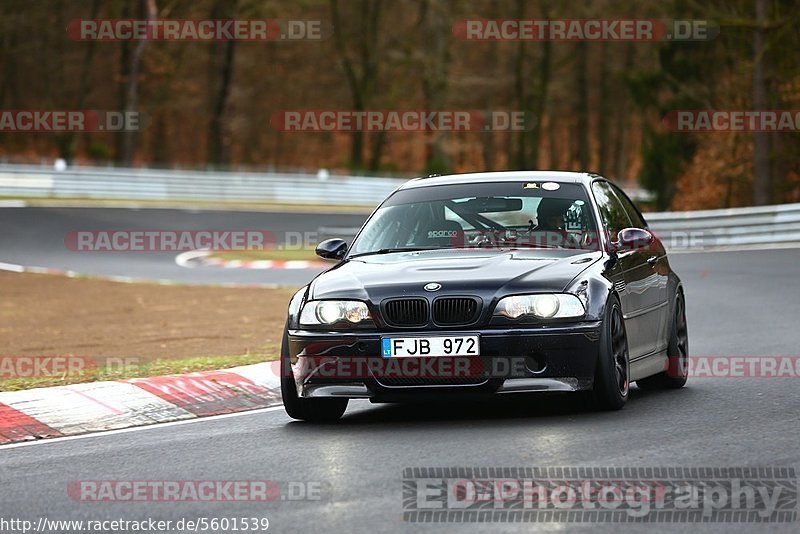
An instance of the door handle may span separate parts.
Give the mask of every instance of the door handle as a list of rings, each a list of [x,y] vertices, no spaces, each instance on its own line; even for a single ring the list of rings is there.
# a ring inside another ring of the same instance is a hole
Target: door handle
[[[658,260],[658,257],[654,255],[650,257],[646,260],[649,265],[654,266],[655,266]]]

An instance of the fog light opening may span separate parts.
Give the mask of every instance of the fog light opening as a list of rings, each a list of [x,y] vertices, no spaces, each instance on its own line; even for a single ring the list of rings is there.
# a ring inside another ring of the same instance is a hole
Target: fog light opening
[[[535,374],[542,373],[546,368],[547,362],[546,358],[543,354],[536,352],[538,353],[533,353],[525,357],[525,364],[527,368],[530,372]]]

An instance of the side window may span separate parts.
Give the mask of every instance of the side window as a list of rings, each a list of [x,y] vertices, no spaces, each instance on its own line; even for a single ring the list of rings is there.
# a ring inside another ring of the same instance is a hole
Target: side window
[[[634,227],[645,229],[648,227],[646,222],[632,202],[618,187],[612,185],[612,188],[616,194],[626,212]]]
[[[621,202],[611,188],[607,182],[595,182],[592,186],[592,188],[599,210],[602,221],[608,236],[611,241],[616,241],[618,232],[624,228],[633,226]]]

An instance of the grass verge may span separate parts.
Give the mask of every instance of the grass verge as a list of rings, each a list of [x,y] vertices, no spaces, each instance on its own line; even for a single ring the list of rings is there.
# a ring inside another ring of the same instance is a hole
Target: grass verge
[[[236,288],[197,286],[166,286],[154,284],[131,284],[95,279],[0,271],[0,391],[102,380],[109,380],[220,369],[272,360],[277,357],[286,317],[286,307],[294,289]],[[16,358],[43,359],[49,357],[75,358],[90,362],[85,372],[70,376],[49,374],[45,371],[20,373],[13,363]]]

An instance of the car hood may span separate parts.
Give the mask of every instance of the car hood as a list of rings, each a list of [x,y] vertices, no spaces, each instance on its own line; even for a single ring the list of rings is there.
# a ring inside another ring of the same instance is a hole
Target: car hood
[[[487,251],[472,249],[443,250],[381,254],[358,257],[344,262],[318,276],[311,285],[310,294],[311,299],[348,298],[378,302],[386,298],[401,296],[459,294],[479,295],[490,298],[496,295],[544,291],[563,291],[572,280],[601,257],[600,252],[553,249],[502,251]],[[434,294],[424,291],[422,287],[431,282],[439,283],[443,287]]]

